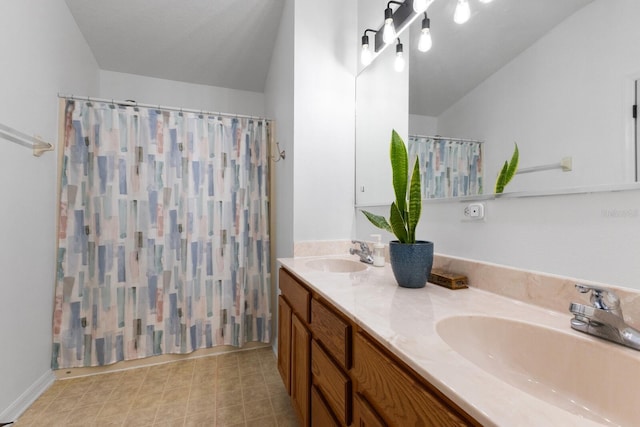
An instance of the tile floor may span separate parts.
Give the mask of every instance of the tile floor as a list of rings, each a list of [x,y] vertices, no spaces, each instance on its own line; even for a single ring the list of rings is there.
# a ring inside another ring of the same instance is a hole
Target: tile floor
[[[15,423],[15,427],[34,426],[124,426],[128,427],[161,426],[196,426],[211,427],[244,426],[274,427],[283,426],[297,427],[297,422],[277,369],[276,360],[270,347],[218,355],[117,372],[56,381]]]

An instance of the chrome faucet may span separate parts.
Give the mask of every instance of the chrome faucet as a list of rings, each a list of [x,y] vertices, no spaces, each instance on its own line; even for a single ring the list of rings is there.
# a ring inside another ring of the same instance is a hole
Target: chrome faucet
[[[573,302],[570,304],[569,311],[575,316],[571,321],[571,327],[578,331],[598,337],[635,349],[640,351],[640,332],[627,324],[624,320],[618,297],[612,290],[579,284],[574,285],[579,293],[587,293],[591,292],[590,300],[591,306]]]
[[[352,255],[357,254],[360,258],[361,262],[369,264],[373,264],[373,260],[372,253],[367,243],[363,241],[356,240],[352,240],[352,244],[358,244],[360,247],[360,249],[350,248],[349,253]]]

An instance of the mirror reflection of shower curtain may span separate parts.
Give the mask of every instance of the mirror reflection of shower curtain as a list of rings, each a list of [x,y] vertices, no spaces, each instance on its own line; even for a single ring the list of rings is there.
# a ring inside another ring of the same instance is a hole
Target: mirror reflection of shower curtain
[[[262,120],[216,116],[66,100],[65,107],[65,132],[61,175],[57,273],[53,327],[53,368],[92,366],[168,353],[186,353],[201,348],[225,344],[240,346],[249,341],[270,342],[270,272],[268,200],[268,122]]]
[[[420,165],[422,195],[423,199],[441,198],[478,195],[483,193],[483,160],[482,151],[483,143],[479,141],[465,140],[443,137],[415,136],[410,135],[408,147],[410,158],[418,157]]]

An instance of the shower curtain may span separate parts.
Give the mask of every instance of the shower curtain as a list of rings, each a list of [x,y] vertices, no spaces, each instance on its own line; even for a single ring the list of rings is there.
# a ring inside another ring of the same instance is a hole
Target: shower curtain
[[[482,194],[483,190],[482,149],[483,144],[477,141],[409,135],[408,151],[411,157],[417,156],[420,166],[422,195],[423,199],[452,197],[476,195]]]
[[[94,102],[66,100],[60,191],[57,272],[53,326],[52,368],[94,366],[167,353],[186,353],[201,348],[225,344],[240,346],[249,341],[270,342],[270,291],[268,143],[270,123],[262,120],[151,109]]]

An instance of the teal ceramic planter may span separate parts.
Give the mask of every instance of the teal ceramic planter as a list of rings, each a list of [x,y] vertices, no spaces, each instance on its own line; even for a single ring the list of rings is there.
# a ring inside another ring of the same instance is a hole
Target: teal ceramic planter
[[[409,288],[421,288],[425,286],[431,272],[433,262],[434,246],[433,242],[423,241],[417,241],[413,244],[404,244],[397,241],[390,241],[389,246],[390,262],[394,275],[399,286]]]

